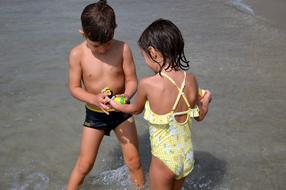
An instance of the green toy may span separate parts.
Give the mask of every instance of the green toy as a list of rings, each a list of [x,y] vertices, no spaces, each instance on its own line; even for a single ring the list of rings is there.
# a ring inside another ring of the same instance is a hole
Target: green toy
[[[118,103],[119,104],[128,104],[128,101],[126,97],[124,96],[113,96],[112,98],[114,102]]]
[[[101,92],[105,92],[108,93],[108,97],[114,101],[115,102],[119,104],[129,104],[129,101],[125,96],[121,95],[113,95],[113,92],[110,88],[106,87],[104,88],[103,88]]]

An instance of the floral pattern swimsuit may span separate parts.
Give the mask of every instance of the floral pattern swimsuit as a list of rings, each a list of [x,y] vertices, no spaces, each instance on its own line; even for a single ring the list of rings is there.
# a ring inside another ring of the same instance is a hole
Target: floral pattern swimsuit
[[[180,88],[177,85],[174,80],[164,73],[161,73],[163,77],[167,79],[174,84],[177,88],[179,92],[176,100],[171,112],[161,115],[154,113],[151,109],[148,101],[146,102],[145,107],[144,119],[148,121],[150,137],[152,155],[159,159],[176,175],[176,179],[180,179],[188,175],[192,170],[194,165],[193,148],[192,144],[191,133],[192,117],[199,117],[199,109],[197,106],[192,109],[184,93],[184,90],[186,75],[184,71],[184,79]],[[174,112],[181,97],[182,97],[189,108],[185,111],[179,112]],[[178,115],[187,115],[185,122],[178,122],[174,117]]]

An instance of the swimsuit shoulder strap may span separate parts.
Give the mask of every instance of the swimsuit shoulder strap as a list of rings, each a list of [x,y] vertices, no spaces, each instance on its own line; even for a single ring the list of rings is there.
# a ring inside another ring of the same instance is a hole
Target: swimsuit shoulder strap
[[[179,93],[173,106],[172,111],[174,111],[177,106],[178,103],[181,97],[182,96],[185,101],[186,105],[187,103],[188,108],[190,108],[190,105],[184,93],[185,82],[186,78],[186,73],[184,70],[184,78],[182,83],[180,88],[179,86],[178,88],[178,86],[175,82],[171,77],[164,73],[161,73],[161,75],[167,79],[176,86],[179,92]]]

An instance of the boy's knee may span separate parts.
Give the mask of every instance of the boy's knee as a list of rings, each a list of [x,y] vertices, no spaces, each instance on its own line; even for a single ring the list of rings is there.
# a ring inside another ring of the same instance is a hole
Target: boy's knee
[[[138,170],[141,166],[140,160],[139,156],[130,156],[126,158],[125,157],[125,162],[127,166],[129,169],[129,170],[133,171],[134,170]]]
[[[78,171],[83,175],[87,175],[92,168],[93,167],[93,163],[92,162],[88,162],[79,160],[77,166]]]

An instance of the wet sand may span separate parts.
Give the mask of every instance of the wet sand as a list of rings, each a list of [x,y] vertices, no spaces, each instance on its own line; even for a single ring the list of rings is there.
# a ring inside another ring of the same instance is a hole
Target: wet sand
[[[109,0],[116,12],[118,25],[116,32],[116,38],[127,41],[132,49],[139,78],[152,74],[145,65],[136,45],[137,39],[144,28],[154,20],[160,17],[171,19],[181,30],[185,40],[187,57],[191,57],[192,66],[190,71],[196,74],[201,87],[209,88],[215,96],[206,120],[200,123],[195,122],[192,131],[196,162],[195,169],[186,181],[183,189],[247,190],[281,190],[285,188],[286,164],[285,93],[286,77],[285,73],[286,47],[286,32],[283,20],[278,16],[268,16],[270,11],[264,3],[250,0],[242,1],[253,9],[253,14],[240,5],[228,0],[190,0],[175,1],[165,0],[151,1]],[[69,94],[67,87],[67,56],[70,49],[82,40],[78,32],[80,25],[80,15],[83,7],[92,1],[81,2],[73,0],[63,1],[36,1],[32,0],[22,1],[0,0],[0,7],[0,62],[1,66],[0,73],[0,130],[0,189],[19,190],[33,189],[46,190],[63,189],[79,152],[81,125],[84,118],[84,104],[73,99]],[[86,180],[82,189],[129,189],[130,185],[116,138],[113,133],[109,138],[104,139],[94,168]],[[136,119],[143,165],[147,176],[150,159],[148,136],[148,130],[141,114]],[[273,4],[285,9],[285,2],[275,0]]]

